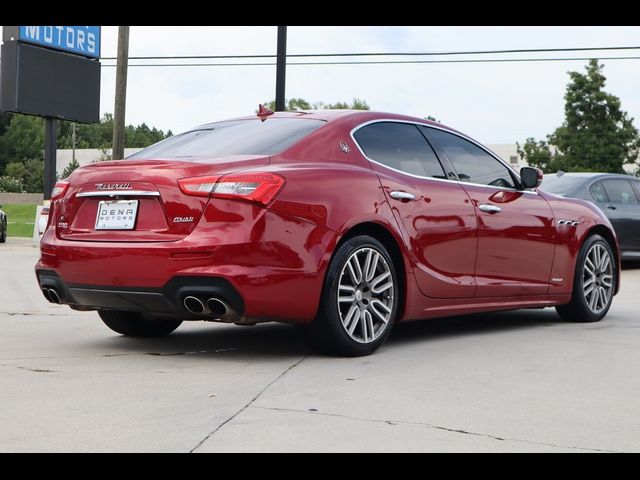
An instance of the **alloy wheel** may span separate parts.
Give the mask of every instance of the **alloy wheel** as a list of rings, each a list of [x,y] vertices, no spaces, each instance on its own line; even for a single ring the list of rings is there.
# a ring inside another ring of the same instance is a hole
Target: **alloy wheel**
[[[338,311],[342,325],[346,333],[354,340],[360,343],[371,343],[380,337],[385,331],[391,319],[395,290],[394,279],[389,265],[383,255],[375,249],[370,247],[363,247],[352,253],[345,263],[341,271],[338,284],[337,295]]]
[[[595,243],[589,250],[585,258],[583,269],[583,291],[584,299],[589,309],[594,313],[599,313],[606,309],[610,301],[613,290],[613,265],[611,257],[603,244],[599,243]]]

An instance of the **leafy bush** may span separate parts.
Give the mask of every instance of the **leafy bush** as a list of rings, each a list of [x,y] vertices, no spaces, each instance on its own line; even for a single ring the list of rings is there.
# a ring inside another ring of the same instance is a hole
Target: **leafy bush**
[[[0,192],[15,193],[21,193],[25,190],[21,180],[10,176],[0,176]]]
[[[7,164],[5,172],[6,176],[19,180],[23,186],[25,191],[29,193],[38,193],[43,192],[44,184],[44,161],[39,159],[31,159],[21,162],[12,162]]]

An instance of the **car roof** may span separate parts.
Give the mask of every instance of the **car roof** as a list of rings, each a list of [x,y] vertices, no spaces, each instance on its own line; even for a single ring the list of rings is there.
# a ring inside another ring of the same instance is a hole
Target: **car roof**
[[[585,179],[608,178],[613,178],[638,179],[632,175],[628,174],[623,174],[600,172],[558,172],[554,174],[546,174],[545,177],[547,178],[558,177],[556,178],[567,177],[580,177]]]
[[[428,125],[432,125],[466,136],[465,134],[445,125],[422,118],[393,113],[365,110],[335,109],[322,109],[318,110],[300,110],[294,111],[276,112],[266,117],[265,121],[274,118],[299,118],[320,120],[330,122],[352,118],[353,119],[360,119],[363,123],[367,121],[379,119],[404,120],[410,122],[416,122]],[[201,125],[195,128],[204,128],[222,122],[227,121],[246,120],[259,118],[254,114],[226,119]]]

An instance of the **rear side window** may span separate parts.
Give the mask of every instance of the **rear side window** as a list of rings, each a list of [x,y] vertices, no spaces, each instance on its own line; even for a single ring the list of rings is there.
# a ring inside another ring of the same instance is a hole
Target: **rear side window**
[[[431,147],[415,125],[395,122],[378,122],[360,128],[353,135],[367,157],[379,163],[410,174],[426,177],[445,178],[444,171]]]
[[[629,181],[622,179],[611,179],[602,181],[603,184],[610,202],[614,203],[629,204],[638,204],[638,200],[634,191]]]
[[[476,145],[456,135],[445,132],[441,130],[424,127],[430,138],[434,138],[454,166],[461,181],[494,186],[514,188],[515,183],[507,167]]]
[[[600,181],[593,184],[590,188],[590,192],[595,201],[600,202],[604,202],[608,201],[607,196],[601,181]]]
[[[289,118],[274,118],[263,121],[257,119],[228,121],[215,123],[171,137],[155,144],[127,158],[130,159],[152,159],[241,154],[252,155],[272,155],[283,151],[290,147],[307,135],[324,125],[324,121],[311,119]]]

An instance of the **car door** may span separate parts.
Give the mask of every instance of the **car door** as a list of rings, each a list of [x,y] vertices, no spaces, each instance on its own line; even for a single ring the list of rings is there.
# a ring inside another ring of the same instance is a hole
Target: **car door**
[[[515,177],[507,166],[478,145],[460,136],[436,128],[422,127],[439,156],[444,156],[451,162],[460,180],[460,184],[468,194],[476,210],[478,221],[478,248],[475,272],[477,286],[476,297],[501,297],[547,293],[555,247],[555,228],[552,210],[546,201],[534,191],[517,189]]]
[[[630,181],[623,178],[612,178],[602,180],[599,182],[606,193],[606,201],[597,203],[606,214],[610,220],[617,234],[621,250],[626,252],[633,251],[640,251],[640,203]],[[591,188],[592,193],[597,184],[593,184]]]
[[[362,152],[370,161],[372,169],[376,173],[414,260],[414,274],[422,294],[434,298],[472,298],[475,292],[474,270],[477,242],[476,232],[477,226],[475,211],[467,194],[457,182],[446,181],[443,166],[423,135],[415,124],[389,121],[381,121],[365,125],[356,130],[353,135]]]

